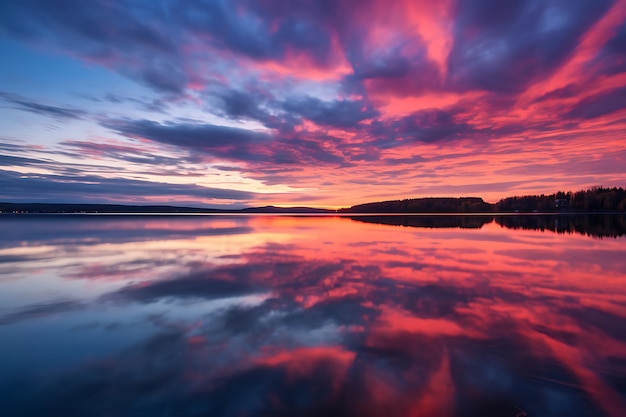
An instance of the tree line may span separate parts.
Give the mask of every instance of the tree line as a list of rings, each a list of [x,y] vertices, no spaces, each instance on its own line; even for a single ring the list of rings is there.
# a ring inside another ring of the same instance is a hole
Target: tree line
[[[558,191],[557,193],[546,195],[536,195],[516,197],[509,197],[501,200],[493,206],[493,211],[502,212],[512,212],[516,211],[525,212],[530,212],[534,211],[543,212],[573,211],[578,212],[626,211],[626,189],[619,187],[608,188],[606,187],[594,187],[590,189],[573,192]]]
[[[594,187],[590,189],[573,192],[558,191],[552,194],[547,194],[507,197],[494,204],[489,203],[478,197],[444,198],[422,198],[386,201],[361,204],[338,210],[341,213],[479,213],[502,212],[626,212],[626,189],[620,188]]]

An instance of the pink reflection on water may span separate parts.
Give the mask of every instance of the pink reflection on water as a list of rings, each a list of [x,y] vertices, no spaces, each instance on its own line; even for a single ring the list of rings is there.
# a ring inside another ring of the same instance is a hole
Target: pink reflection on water
[[[149,220],[123,224],[121,238],[75,250],[72,264],[38,260],[67,282],[76,282],[76,269],[86,281],[113,278],[115,285],[96,294],[95,303],[150,306],[164,301],[168,306],[160,320],[172,336],[157,346],[177,358],[167,369],[191,392],[209,398],[247,397],[241,390],[260,393],[253,402],[242,401],[233,407],[243,414],[283,414],[309,412],[349,415],[410,415],[421,416],[510,415],[560,411],[578,415],[620,416],[626,408],[626,251],[623,239],[594,239],[583,235],[502,228],[493,222],[474,229],[405,227],[360,222],[342,218],[253,217],[242,219],[204,219],[193,222]],[[118,366],[149,374],[145,363],[134,359],[135,352]],[[256,294],[266,294],[250,305],[235,301]],[[192,319],[167,318],[178,311],[191,311]],[[137,240],[140,230],[159,230],[159,234]],[[58,253],[67,254],[67,243],[52,243]],[[227,300],[209,310],[193,309],[202,302],[212,305]],[[105,248],[124,257],[102,257]],[[140,265],[144,275],[139,282],[133,265]],[[162,271],[150,279],[149,272]]]

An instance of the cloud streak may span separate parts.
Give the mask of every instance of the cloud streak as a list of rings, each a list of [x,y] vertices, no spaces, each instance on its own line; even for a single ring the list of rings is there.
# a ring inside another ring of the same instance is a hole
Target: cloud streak
[[[23,202],[43,201],[48,202],[111,202],[132,197],[147,197],[158,196],[167,202],[169,198],[194,198],[200,200],[247,200],[252,198],[253,194],[243,191],[215,188],[184,184],[171,184],[137,180],[81,175],[74,176],[64,175],[35,175],[27,176],[9,171],[0,171],[0,180],[4,186],[0,194],[0,198],[4,199],[15,198],[14,195],[20,195]]]
[[[75,109],[44,104],[12,94],[3,92],[0,92],[0,98],[12,105],[14,108],[25,111],[41,115],[48,116],[63,120],[64,119],[81,119],[88,115],[88,112],[79,109]]]
[[[95,1],[88,5],[68,0],[55,5],[38,0],[1,4],[0,31],[23,48],[43,48],[78,65],[96,67],[125,78],[141,92],[121,91],[113,85],[103,85],[101,91],[77,91],[70,106],[56,106],[51,99],[33,93],[33,89],[3,87],[2,99],[9,108],[59,120],[78,120],[93,127],[91,134],[69,132],[54,143],[95,143],[91,147],[146,143],[167,148],[170,155],[133,160],[131,155],[107,155],[121,164],[172,165],[214,164],[228,168],[241,182],[260,182],[263,186],[305,190],[321,189],[326,204],[341,205],[363,202],[367,198],[409,197],[416,179],[440,196],[467,187],[482,196],[480,184],[502,184],[483,195],[490,200],[516,192],[507,176],[495,173],[522,171],[528,159],[541,170],[524,176],[528,192],[553,192],[555,187],[583,188],[600,183],[616,185],[619,168],[609,150],[595,151],[597,137],[619,152],[624,150],[623,130],[626,117],[624,51],[626,47],[626,6],[623,1],[514,1],[504,4],[491,0],[440,1],[436,6],[426,1],[398,1],[391,7],[382,0],[321,2],[204,2],[165,0],[163,4]],[[579,164],[571,177],[566,175],[570,158],[581,156],[606,160],[602,171]],[[372,191],[350,189],[350,184],[369,181]],[[288,200],[300,200],[304,193],[291,192]],[[448,189],[433,177],[450,178]],[[34,158],[34,154],[10,154],[14,157]],[[392,175],[396,189],[385,186]]]

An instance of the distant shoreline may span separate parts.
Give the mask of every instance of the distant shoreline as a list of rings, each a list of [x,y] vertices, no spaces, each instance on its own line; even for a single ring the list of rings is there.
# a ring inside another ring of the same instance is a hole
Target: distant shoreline
[[[611,188],[595,187],[590,189],[573,192],[559,192],[548,195],[534,195],[507,197],[495,203],[489,203],[478,197],[432,197],[383,201],[360,204],[336,210],[307,207],[284,207],[268,206],[237,209],[224,209],[202,208],[161,205],[90,204],[44,203],[16,203],[0,202],[0,213],[19,214],[101,214],[152,215],[156,214],[207,215],[291,214],[340,215],[462,215],[529,214],[533,215],[556,214],[626,213],[626,189],[615,187]]]

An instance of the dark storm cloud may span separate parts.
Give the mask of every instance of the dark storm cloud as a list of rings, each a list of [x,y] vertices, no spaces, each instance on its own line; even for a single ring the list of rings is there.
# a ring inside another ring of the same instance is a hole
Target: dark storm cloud
[[[0,198],[23,201],[30,201],[34,200],[50,202],[99,202],[113,198],[119,198],[161,196],[189,196],[202,199],[246,200],[252,198],[253,193],[243,191],[204,187],[187,184],[173,184],[115,178],[108,178],[91,175],[25,175],[14,172],[0,170],[0,182],[3,186],[0,190]]]
[[[576,46],[580,37],[612,4],[612,0],[602,0],[590,2],[585,0],[552,0],[547,2],[542,0],[516,0],[504,2],[497,0],[461,0],[457,5],[454,35],[455,41],[449,57],[449,75],[451,83],[461,89],[483,89],[491,91],[508,92],[521,91],[532,81],[548,74],[557,68]]]
[[[85,110],[54,106],[43,104],[37,102],[17,95],[4,92],[0,92],[0,98],[11,104],[13,108],[29,112],[53,117],[59,119],[80,119],[89,114]]]

